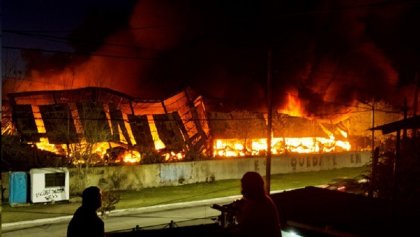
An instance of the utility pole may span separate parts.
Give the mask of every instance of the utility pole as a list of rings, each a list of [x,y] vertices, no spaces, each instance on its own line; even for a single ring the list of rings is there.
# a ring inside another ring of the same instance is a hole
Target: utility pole
[[[268,109],[267,122],[267,147],[266,168],[266,190],[267,194],[270,194],[271,172],[271,157],[272,153],[271,152],[272,130],[272,76],[272,70],[271,66],[272,62],[272,53],[271,49],[268,49],[267,56],[267,105]]]
[[[418,74],[416,71],[415,80],[415,89],[414,93],[413,108],[413,116],[414,118],[417,114],[418,100],[418,95],[419,83]]]
[[[393,211],[397,210],[396,209],[397,202],[398,196],[398,192],[399,174],[399,170],[401,162],[401,130],[399,129],[397,130],[396,145],[396,150],[395,159],[393,163],[393,192],[392,197],[393,207]],[[394,215],[396,214],[394,213],[393,213]]]
[[[419,85],[418,72],[416,72],[415,77],[415,89],[414,93],[413,108],[413,117],[416,117],[417,113],[418,101],[418,93]],[[412,135],[414,139],[417,135],[417,129],[413,129],[412,131]]]
[[[374,131],[375,123],[375,101],[373,98],[372,102],[372,106],[371,123],[372,130],[371,137],[371,148],[372,164],[371,177],[371,181],[368,194],[369,197],[373,197],[373,190],[375,185],[376,173],[378,158],[379,154],[379,150],[378,149],[376,153],[375,144],[375,129]]]
[[[373,129],[375,126],[375,101],[373,98],[372,104],[372,108],[371,121],[371,125]],[[372,135],[371,143],[372,155],[373,155],[375,147],[375,135],[374,131],[376,130],[372,129],[372,132],[371,137]]]
[[[404,100],[403,111],[404,115],[404,119],[405,121],[408,117],[408,110],[407,99],[405,96]],[[402,140],[405,141],[406,141],[407,137],[407,130],[405,127],[403,130]]]
[[[0,126],[2,126],[2,122],[3,110],[2,103],[3,93],[2,95],[3,87],[2,89],[3,78],[2,63],[0,63]],[[2,189],[3,191],[1,174],[2,170],[0,166],[0,168],[0,213],[0,237],[1,237],[2,233],[2,229],[1,225],[2,221],[2,199],[3,197],[2,193]],[[2,43],[2,25],[0,22],[0,47],[1,49]],[[1,149],[0,154],[0,159],[3,159],[3,149]],[[0,50],[0,59],[2,60],[3,58]],[[0,9],[0,11],[0,16],[2,13]],[[2,136],[0,133],[0,138],[2,138]],[[0,145],[2,145],[2,143],[0,140]]]

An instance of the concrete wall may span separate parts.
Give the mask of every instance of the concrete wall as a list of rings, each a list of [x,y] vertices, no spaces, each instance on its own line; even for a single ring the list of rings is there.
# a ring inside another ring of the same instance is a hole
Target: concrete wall
[[[178,185],[229,179],[240,179],[245,172],[250,171],[256,171],[265,176],[266,162],[266,158],[231,158],[231,159],[188,162],[167,163],[133,166],[121,166],[93,167],[87,170],[69,169],[70,173],[70,194],[80,193],[85,186],[96,185],[102,187],[113,187],[120,190],[139,190],[143,188]],[[298,154],[277,156],[272,158],[271,174],[279,174],[326,170],[350,167],[360,167],[366,164],[370,161],[370,152],[345,152],[343,153],[307,154]],[[89,176],[85,184],[80,177]],[[3,176],[2,181],[8,179]],[[8,187],[7,183],[2,187]]]
[[[121,166],[99,167],[91,168],[87,185],[97,185],[102,186],[112,184],[111,186],[121,190],[139,190],[143,188],[178,185],[229,179],[240,179],[245,172],[250,171],[256,171],[265,176],[266,164],[266,158],[231,158],[233,159],[199,161],[193,162],[186,162],[168,163],[134,166]],[[271,174],[277,174],[326,170],[349,167],[360,167],[366,164],[370,161],[370,152],[347,152],[345,153],[313,154],[301,154],[285,155],[272,158]],[[70,189],[72,193],[81,192],[80,187],[83,187],[78,179],[79,176],[76,169],[70,169]]]

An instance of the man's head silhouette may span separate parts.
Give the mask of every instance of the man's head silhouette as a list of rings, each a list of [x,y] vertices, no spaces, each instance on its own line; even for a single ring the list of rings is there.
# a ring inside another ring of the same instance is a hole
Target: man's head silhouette
[[[249,172],[245,173],[241,180],[242,191],[241,191],[243,195],[245,198],[254,199],[259,199],[265,196],[264,182],[263,179],[259,173],[255,172]]]
[[[97,210],[102,204],[101,195],[101,191],[98,187],[94,186],[92,186],[85,189],[82,194],[82,206],[89,209]]]

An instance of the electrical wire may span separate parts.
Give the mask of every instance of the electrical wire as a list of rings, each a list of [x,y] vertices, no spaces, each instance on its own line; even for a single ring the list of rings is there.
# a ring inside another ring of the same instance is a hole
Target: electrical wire
[[[395,0],[393,1],[386,1],[371,3],[364,3],[358,4],[354,6],[348,6],[318,11],[309,11],[290,13],[277,13],[275,17],[286,17],[297,16],[314,15],[330,13],[340,11],[357,10],[355,9],[368,8],[400,5],[404,4],[408,4],[412,5],[416,3],[420,3],[420,0],[409,0],[407,1]],[[48,32],[54,32],[58,33],[67,32],[72,32],[69,30],[26,30],[4,29],[3,32],[21,35],[49,40],[54,40],[62,43],[69,42],[68,38],[64,37],[48,35],[41,33]],[[104,42],[103,45],[109,45],[119,47],[123,47],[150,50],[155,50],[159,51],[162,49],[150,48],[142,48],[135,45],[117,43],[109,42]],[[151,26],[132,27],[126,28],[129,30],[139,30],[156,29],[173,28],[173,25],[168,26],[162,25],[155,25],[157,26],[149,25]],[[63,52],[55,50],[45,49],[37,49],[44,52],[67,53],[71,52]],[[9,49],[27,49],[24,47],[6,46],[2,48]],[[107,54],[106,57],[122,57],[118,55],[111,56]],[[224,32],[217,32],[221,34],[224,34]],[[253,21],[253,18],[248,20]],[[212,33],[218,33],[213,31]],[[80,39],[78,42],[82,42]],[[96,56],[102,56],[101,54]]]
[[[1,47],[4,49],[17,50],[28,50],[39,51],[49,53],[56,53],[68,55],[76,55],[92,57],[102,57],[118,59],[140,60],[156,60],[159,58],[148,58],[137,56],[114,55],[110,54],[96,53],[90,54],[78,52],[63,51],[57,50],[53,50],[37,48],[28,48],[20,47],[6,46]]]

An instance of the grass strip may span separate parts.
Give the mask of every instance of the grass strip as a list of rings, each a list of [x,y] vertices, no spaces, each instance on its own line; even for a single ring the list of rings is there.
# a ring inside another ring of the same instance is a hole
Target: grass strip
[[[115,209],[120,209],[144,207],[158,205],[192,201],[231,196],[240,194],[240,181],[236,179],[233,180],[222,180],[209,183],[186,184],[186,185],[151,188],[146,188],[139,191],[121,191],[120,194],[121,199]],[[362,174],[366,169],[362,167],[360,168],[346,168],[322,171],[314,172],[307,172],[283,174],[271,175],[271,191],[299,188],[307,186],[315,186],[329,183],[336,178],[353,178]],[[9,223],[36,219],[57,217],[68,215],[72,215],[76,209],[80,206],[80,203],[58,202],[60,203],[33,204],[12,207],[3,203],[2,218],[2,223]]]

